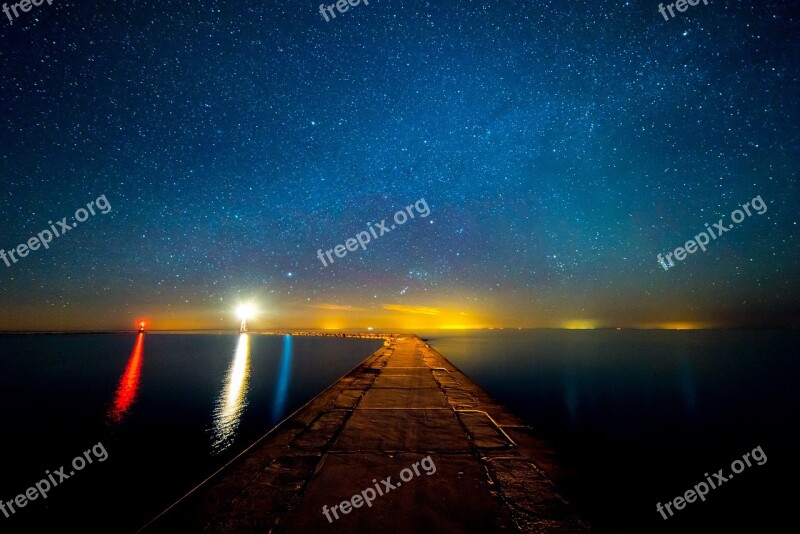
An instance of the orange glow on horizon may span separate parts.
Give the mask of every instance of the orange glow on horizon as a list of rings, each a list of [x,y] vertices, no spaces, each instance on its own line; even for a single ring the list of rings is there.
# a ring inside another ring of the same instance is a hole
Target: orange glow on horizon
[[[432,315],[437,316],[441,315],[443,311],[435,308],[422,306],[413,306],[401,305],[387,304],[382,307],[387,310],[400,312],[410,314]]]
[[[568,320],[563,323],[563,328],[566,329],[575,330],[594,329],[598,327],[597,321],[593,320],[579,320]]]
[[[365,303],[355,300],[351,304],[322,302],[295,301],[271,303],[272,314],[257,325],[247,325],[260,330],[325,330],[329,331],[364,330],[368,327],[380,332],[397,331],[461,330],[496,328],[557,329],[603,329],[620,327],[624,329],[685,330],[727,328],[733,327],[721,321],[712,321],[697,317],[661,319],[648,317],[622,319],[618,318],[560,316],[553,314],[547,316],[536,313],[519,316],[493,302],[477,303],[468,298],[455,298],[445,299],[434,298],[415,301],[414,305],[397,303],[392,301]],[[224,308],[204,309],[199,307],[175,308],[168,310],[150,309],[148,318],[134,317],[136,331],[141,331],[141,323],[145,322],[144,331],[174,331],[231,330],[230,314],[234,306]],[[129,330],[124,327],[126,320],[113,328]],[[91,331],[94,327],[88,324],[85,329]],[[84,331],[80,327],[66,330]]]
[[[661,329],[688,330],[703,329],[706,327],[698,323],[685,322],[674,322],[670,323],[665,323],[654,327],[654,328]]]

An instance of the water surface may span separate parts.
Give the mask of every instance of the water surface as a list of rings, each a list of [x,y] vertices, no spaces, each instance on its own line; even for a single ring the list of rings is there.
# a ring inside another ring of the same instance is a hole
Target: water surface
[[[0,498],[8,502],[63,465],[68,478],[49,492],[48,498],[32,501],[6,519],[0,512],[0,532],[56,531],[68,526],[79,526],[83,531],[132,532],[305,403],[343,376],[381,346],[382,340],[250,335],[171,335],[152,333],[105,335],[0,335],[0,404],[3,408],[2,476],[0,480]],[[103,462],[90,453],[93,462],[76,472],[69,463],[100,442],[109,456]]]
[[[569,494],[602,532],[714,532],[748,526],[762,532],[772,531],[768,523],[792,510],[796,491],[790,489],[798,472],[795,431],[800,410],[798,349],[800,333],[785,331],[641,331],[503,330],[425,334],[431,345],[546,438],[555,449],[565,454],[579,476]],[[710,493],[706,501],[692,503],[665,521],[656,511],[656,505],[677,497],[722,467],[729,473],[731,462],[760,445],[768,458],[764,465],[751,467]]]

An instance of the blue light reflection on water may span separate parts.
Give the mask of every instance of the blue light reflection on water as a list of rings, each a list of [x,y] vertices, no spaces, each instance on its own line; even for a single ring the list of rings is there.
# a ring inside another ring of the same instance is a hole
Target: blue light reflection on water
[[[284,335],[283,350],[277,384],[275,390],[275,394],[272,411],[272,416],[271,423],[274,425],[281,421],[285,414],[288,391],[291,373],[291,367],[293,351],[292,344],[292,335]]]

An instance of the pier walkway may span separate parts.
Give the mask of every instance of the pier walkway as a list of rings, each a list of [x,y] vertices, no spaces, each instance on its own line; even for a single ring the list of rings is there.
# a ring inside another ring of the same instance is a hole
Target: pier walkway
[[[349,532],[357,533],[480,532],[578,533],[590,531],[557,492],[548,474],[559,472],[550,452],[538,441],[529,428],[493,400],[459,370],[415,335],[387,336],[383,347],[147,526],[143,532],[288,533]]]

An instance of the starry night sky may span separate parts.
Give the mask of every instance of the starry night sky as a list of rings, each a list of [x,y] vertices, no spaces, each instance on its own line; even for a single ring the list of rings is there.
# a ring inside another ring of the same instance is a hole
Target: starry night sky
[[[796,2],[709,0],[665,22],[653,1],[369,1],[325,23],[316,3],[289,1],[55,1],[23,13],[12,25],[0,13],[0,221],[0,247],[8,251],[104,193],[111,207],[8,268],[0,262],[0,330],[129,329],[136,318],[147,317],[154,328],[236,328],[235,305],[252,300],[260,312],[250,327],[362,328],[683,326],[800,326],[798,215],[800,9]],[[666,272],[658,265],[655,254],[669,252],[759,194],[769,207]],[[324,268],[316,256],[423,197],[432,214],[412,221]]]

